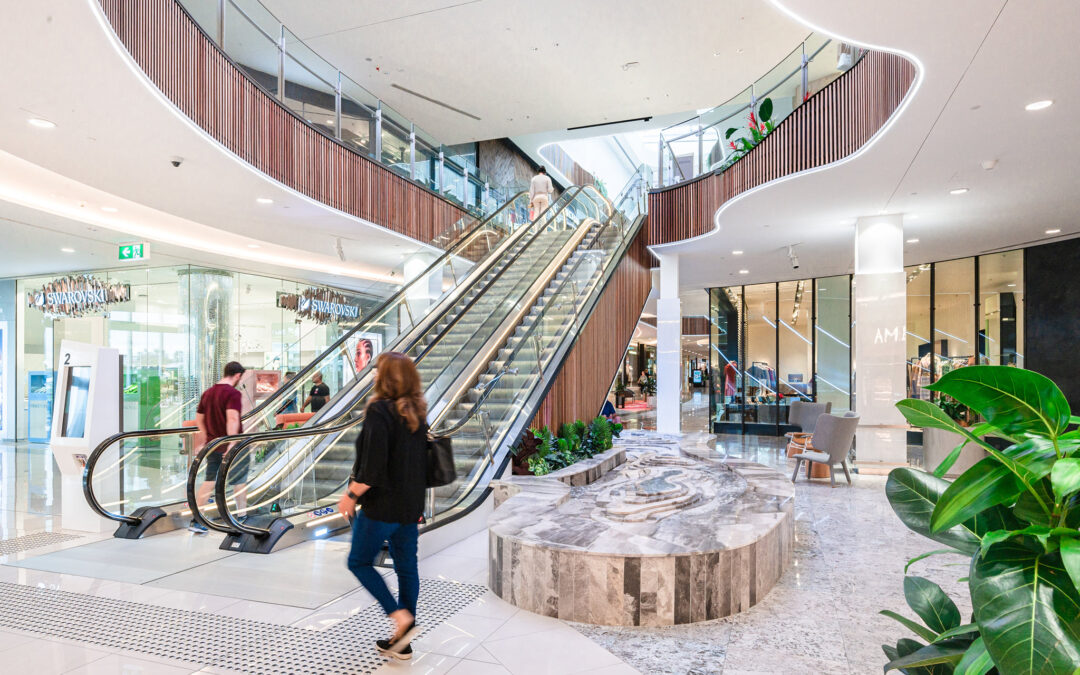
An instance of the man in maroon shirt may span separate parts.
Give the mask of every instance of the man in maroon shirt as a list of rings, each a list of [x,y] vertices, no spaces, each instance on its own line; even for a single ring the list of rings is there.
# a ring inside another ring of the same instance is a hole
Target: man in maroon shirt
[[[196,437],[196,447],[201,448],[219,437],[241,433],[240,417],[242,408],[242,395],[236,387],[245,370],[240,363],[233,361],[225,365],[222,379],[203,393],[197,408],[196,422],[198,430]],[[196,500],[200,506],[207,503],[212,493],[223,456],[232,444],[222,444],[204,459],[206,466],[204,481],[197,490]],[[248,462],[246,456],[230,469],[229,481],[234,487],[233,494],[241,511],[246,508],[246,483]],[[188,528],[197,533],[207,533],[207,528],[193,518]]]

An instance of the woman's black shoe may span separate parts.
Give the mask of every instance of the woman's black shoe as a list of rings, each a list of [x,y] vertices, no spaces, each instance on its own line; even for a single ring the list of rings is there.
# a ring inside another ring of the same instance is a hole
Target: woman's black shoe
[[[377,650],[395,659],[404,660],[408,660],[412,658],[413,651],[410,643],[406,644],[404,648],[399,651],[393,651],[391,647],[391,642],[385,639],[381,639],[376,641]]]

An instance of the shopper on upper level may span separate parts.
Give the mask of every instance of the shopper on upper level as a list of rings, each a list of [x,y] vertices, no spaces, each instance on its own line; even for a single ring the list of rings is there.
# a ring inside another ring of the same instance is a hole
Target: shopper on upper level
[[[550,204],[552,194],[554,190],[553,184],[550,178],[547,174],[545,167],[540,166],[537,173],[531,180],[530,185],[530,208],[532,212],[532,217],[534,220],[540,216],[543,211],[547,209]]]

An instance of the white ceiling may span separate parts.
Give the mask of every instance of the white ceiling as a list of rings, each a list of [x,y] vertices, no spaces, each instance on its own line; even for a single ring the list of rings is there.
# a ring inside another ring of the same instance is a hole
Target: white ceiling
[[[445,144],[539,132],[679,112],[710,106],[730,98],[781,60],[808,34],[808,30],[759,0],[666,0],[547,0],[539,3],[522,0],[324,0],[316,4],[294,0],[261,0],[279,19],[322,57]],[[401,86],[480,118],[476,120],[397,89]]]
[[[1061,228],[1059,239],[1079,234],[1080,196],[1073,185],[1080,166],[1080,136],[1073,113],[1080,107],[1080,61],[1074,57],[1076,37],[1080,32],[1080,4],[1067,0],[1041,0],[1025,3],[1003,0],[957,0],[947,3],[917,0],[901,3],[876,3],[871,13],[860,0],[776,0],[815,27],[867,43],[904,50],[918,59],[924,80],[907,107],[875,143],[848,162],[761,188],[729,203],[717,216],[719,230],[691,241],[662,248],[681,254],[681,286],[689,288],[845,274],[852,271],[855,217],[883,213],[905,213],[905,237],[920,240],[905,247],[905,264],[947,259],[1051,240],[1044,230]],[[1025,104],[1048,97],[1056,104],[1041,112],[1025,112]],[[802,267],[793,271],[786,255],[787,244],[796,244]],[[970,187],[965,195],[951,196],[950,188]],[[984,160],[998,160],[990,172],[979,165]]]
[[[336,285],[358,289],[374,280],[385,280],[404,255],[421,247],[416,241],[328,207],[290,189],[252,168],[204,133],[157,91],[101,22],[100,8],[96,0],[44,0],[40,2],[4,4],[4,40],[0,40],[0,92],[0,150],[7,155],[0,162],[0,191],[8,201],[80,220],[65,210],[72,204],[89,203],[95,225],[132,240],[131,229],[142,228],[138,239],[185,249],[189,258],[201,249],[179,243],[197,228],[204,228],[198,237],[203,248],[219,245],[234,268],[258,268],[273,263],[293,268],[292,275],[310,279],[335,269],[342,274]],[[55,186],[31,200],[24,199],[26,190],[36,187],[22,171],[10,170],[19,159],[37,167],[42,181]],[[56,262],[53,245],[36,246],[33,238],[22,240],[20,249],[4,252],[18,260],[36,256]],[[54,129],[35,129],[26,122],[31,117],[42,117],[57,124]],[[98,210],[104,204],[120,208],[111,216]],[[269,206],[255,203],[260,196],[274,200]],[[184,158],[179,169],[169,163],[176,156]],[[275,263],[266,260],[271,250],[279,253]],[[339,260],[337,249],[339,239],[346,261]],[[145,219],[133,219],[134,212],[148,214]],[[7,268],[0,270],[0,277],[11,276]],[[247,242],[261,247],[248,250]]]

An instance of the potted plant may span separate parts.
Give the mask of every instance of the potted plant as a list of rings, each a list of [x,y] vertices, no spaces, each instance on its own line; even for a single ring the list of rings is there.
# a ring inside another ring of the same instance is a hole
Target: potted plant
[[[614,405],[618,408],[624,408],[626,400],[630,391],[626,386],[624,382],[620,379],[616,384],[614,392],[616,400]]]
[[[642,393],[646,398],[646,402],[650,405],[655,405],[656,391],[656,378],[651,373],[646,376],[645,381],[642,386]]]
[[[964,446],[950,469],[943,475],[947,478],[955,478],[979,461],[988,455],[980,446],[968,444],[964,436],[951,430],[929,427],[923,429],[924,463],[926,467],[937,467],[957,447]],[[947,416],[961,426],[967,429],[973,428],[976,416],[969,408],[949,396],[943,395],[938,398],[936,404]]]
[[[951,554],[965,558],[965,578],[974,611],[966,624],[954,602],[934,582],[919,576],[906,576],[904,586],[906,601],[923,623],[890,611],[882,611],[920,638],[901,637],[895,645],[881,646],[889,660],[883,670],[915,674],[944,673],[1035,673],[1042,674],[1075,673],[1080,662],[1080,462],[1080,432],[1069,427],[1080,423],[1058,386],[1041,374],[1004,366],[969,366],[948,373],[928,387],[969,407],[985,421],[968,430],[930,401],[907,399],[896,404],[912,425],[952,431],[988,454],[953,481],[942,478],[964,449],[957,446],[932,473],[907,467],[892,470],[885,491],[895,513],[908,528],[946,547],[912,558],[907,567],[930,555]],[[1000,450],[986,438],[1000,439],[1008,446]]]

